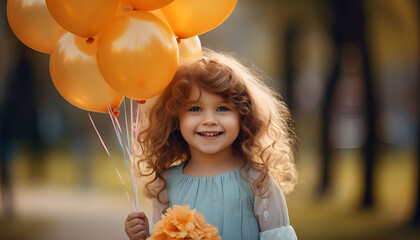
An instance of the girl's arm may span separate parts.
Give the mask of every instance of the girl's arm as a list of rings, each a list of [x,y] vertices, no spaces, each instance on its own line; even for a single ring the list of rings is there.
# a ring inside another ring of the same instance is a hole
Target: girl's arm
[[[163,214],[165,213],[169,206],[167,196],[167,190],[165,189],[164,188],[160,195],[160,198],[164,204],[160,203],[157,198],[153,198],[153,226],[159,221],[161,220]],[[158,180],[159,181],[154,182],[154,186],[157,190],[162,188],[164,183],[162,181]],[[166,172],[163,172],[162,177],[166,180],[168,173],[168,171],[164,171]]]
[[[163,204],[158,201],[157,198],[153,198],[153,225],[154,225],[159,221],[161,220],[163,214],[165,213],[169,206],[168,204]],[[164,201],[162,202],[167,202],[167,191],[165,188],[161,194],[161,199]]]
[[[293,240],[297,239],[296,233],[293,228],[290,224],[286,202],[285,198],[281,190],[274,180],[270,174],[269,179],[269,187],[271,191],[268,198],[263,198],[259,196],[255,196],[254,209],[255,214],[259,222],[260,230],[260,240],[269,239],[280,239]]]

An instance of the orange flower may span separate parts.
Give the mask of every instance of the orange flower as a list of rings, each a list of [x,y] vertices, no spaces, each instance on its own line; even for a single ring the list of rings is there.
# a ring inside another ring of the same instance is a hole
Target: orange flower
[[[162,219],[155,225],[154,230],[152,236],[147,240],[175,240],[179,239],[188,240],[220,240],[221,236],[217,236],[218,231],[217,228],[205,222],[204,216],[196,211],[196,209],[191,210],[189,205],[182,206],[174,205],[172,210],[170,207],[164,215],[162,215]]]

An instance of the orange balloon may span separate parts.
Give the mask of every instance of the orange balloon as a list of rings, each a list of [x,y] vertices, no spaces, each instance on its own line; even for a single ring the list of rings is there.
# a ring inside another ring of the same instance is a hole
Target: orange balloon
[[[174,1],[175,0],[129,0],[134,9],[139,10],[146,11],[155,10],[163,7]]]
[[[56,43],[65,32],[65,31],[61,26],[57,24],[49,12],[44,0],[7,0],[7,16],[9,24],[14,33],[19,39],[22,42],[27,46],[35,50],[45,53],[51,53],[53,50]]]
[[[137,100],[144,100],[152,97],[158,94],[168,85],[175,73],[178,63],[178,47],[177,42],[168,25],[152,14],[147,12],[137,11],[129,11],[114,19],[108,28],[103,31],[99,37],[98,44],[97,58],[99,68],[105,80],[113,88],[124,95]]]
[[[205,33],[219,26],[223,21],[227,19],[235,7],[237,0],[177,0],[161,9],[165,15],[175,34],[177,36],[184,39]]]
[[[190,38],[186,39],[182,39],[179,45],[179,56],[181,60],[181,58],[192,57],[201,57],[202,55],[202,49],[200,40],[198,36],[197,36]]]
[[[166,24],[167,24],[169,28],[171,28],[163,12],[159,9],[158,10],[154,10],[150,11],[149,12],[153,14]]]
[[[121,5],[120,0],[46,0],[47,7],[56,21],[64,28],[68,31],[73,33],[81,37],[94,37],[104,28],[113,17],[120,13]]]
[[[130,0],[121,0],[121,3],[123,7],[127,8],[131,8],[132,6]]]
[[[98,68],[96,58],[96,52],[97,46],[96,42],[89,44],[86,43],[86,39],[78,37],[68,32],[59,40],[54,50],[50,56],[50,72],[53,83],[61,96],[76,107],[90,111],[107,113],[109,106],[113,109],[118,108],[123,99],[123,95],[112,89],[103,79]]]

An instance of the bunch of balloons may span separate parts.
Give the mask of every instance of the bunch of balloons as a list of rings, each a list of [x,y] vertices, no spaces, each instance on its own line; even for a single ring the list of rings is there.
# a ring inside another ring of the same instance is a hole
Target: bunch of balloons
[[[117,109],[125,96],[137,100],[146,100],[158,94],[168,85],[175,73],[180,58],[201,55],[201,45],[198,36],[219,26],[232,12],[238,0],[7,0],[7,15],[10,26],[19,40],[32,49],[50,54],[50,72],[54,85],[63,98],[77,107],[90,111],[107,113],[109,109]]]

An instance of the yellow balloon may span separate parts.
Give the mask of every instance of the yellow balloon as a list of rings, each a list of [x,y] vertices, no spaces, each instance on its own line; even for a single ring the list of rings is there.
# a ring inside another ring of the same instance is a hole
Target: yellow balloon
[[[174,1],[175,0],[129,0],[134,9],[138,10],[147,11],[155,10],[163,7]]]
[[[144,100],[154,96],[161,92],[169,83],[174,75],[178,64],[178,47],[177,42],[168,25],[152,14],[147,12],[137,11],[129,11],[114,19],[110,26],[99,35],[97,57],[99,68],[104,78],[112,88],[126,96],[139,100]]]
[[[89,44],[86,43],[86,39],[78,37],[68,32],[59,40],[54,50],[50,56],[50,73],[54,84],[61,96],[76,107],[90,111],[107,113],[109,108],[114,109],[118,108],[123,99],[123,95],[112,89],[103,79],[97,66],[96,55],[97,46],[96,42]]]
[[[63,28],[72,33],[81,37],[94,37],[105,27],[112,18],[121,12],[121,4],[120,0],[46,0],[47,7],[54,18]]]
[[[198,36],[197,36],[190,38],[186,39],[182,39],[179,45],[179,58],[194,57],[201,57],[202,55],[202,49],[200,40]]]
[[[235,7],[237,0],[176,0],[161,9],[165,15],[175,35],[184,39],[205,33],[219,26],[223,21],[227,19]]]
[[[65,32],[65,31],[61,26],[57,24],[49,12],[44,0],[7,0],[7,16],[9,24],[14,33],[19,39],[19,40],[32,49],[45,53],[51,53],[53,50],[56,43]]]

